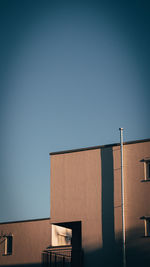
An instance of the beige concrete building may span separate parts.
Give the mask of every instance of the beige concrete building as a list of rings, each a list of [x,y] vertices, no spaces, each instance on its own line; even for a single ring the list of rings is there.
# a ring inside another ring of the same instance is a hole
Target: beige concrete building
[[[121,170],[120,143],[110,145],[51,153],[51,216],[49,220],[34,222],[28,222],[12,224],[0,224],[0,232],[6,233],[6,236],[13,236],[13,244],[12,255],[4,256],[0,255],[0,265],[6,265],[31,264],[40,263],[40,256],[45,266],[80,266],[122,266],[123,261],[122,246],[122,213],[121,190]],[[137,265],[148,266],[150,262],[150,209],[148,204],[150,199],[150,139],[124,143],[123,147],[124,159],[123,169],[124,181],[125,237],[126,266]],[[21,240],[21,235],[30,242]],[[11,244],[11,237],[9,237],[7,242]]]
[[[40,220],[32,220],[19,222],[3,223],[0,224],[0,266],[41,266],[41,254],[44,248],[48,246],[50,242],[49,223],[49,219],[42,219]]]
[[[51,153],[51,215],[50,224],[60,225],[72,228],[72,250],[76,251],[76,258],[82,256],[82,260],[78,260],[84,266],[121,266],[123,257],[122,252],[122,213],[121,190],[121,169],[120,144],[109,145],[71,151],[67,151]],[[150,139],[125,143],[123,148],[124,156],[123,172],[124,174],[125,231],[126,241],[125,245],[126,259],[127,266],[138,264],[147,266],[150,262],[150,209],[148,204],[150,200]]]

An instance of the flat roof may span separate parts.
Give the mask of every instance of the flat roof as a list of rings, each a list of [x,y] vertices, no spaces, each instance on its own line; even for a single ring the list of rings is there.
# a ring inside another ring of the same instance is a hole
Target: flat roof
[[[53,155],[62,154],[71,153],[83,151],[90,150],[105,148],[110,147],[116,146],[120,146],[120,143],[115,143],[111,144],[101,145],[89,147],[80,148],[68,150],[58,151],[54,152],[50,152],[49,155]],[[130,141],[122,143],[125,145],[140,143],[149,142],[150,140],[150,138],[146,139],[145,139]]]

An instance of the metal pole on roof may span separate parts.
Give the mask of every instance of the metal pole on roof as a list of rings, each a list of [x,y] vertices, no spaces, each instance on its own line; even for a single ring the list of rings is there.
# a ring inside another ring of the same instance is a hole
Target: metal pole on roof
[[[120,144],[121,160],[121,198],[122,214],[122,230],[123,246],[122,248],[123,252],[123,267],[126,267],[126,253],[125,240],[126,242],[125,237],[126,239],[125,232],[125,216],[124,199],[124,184],[123,167],[123,128],[119,128],[120,132]]]

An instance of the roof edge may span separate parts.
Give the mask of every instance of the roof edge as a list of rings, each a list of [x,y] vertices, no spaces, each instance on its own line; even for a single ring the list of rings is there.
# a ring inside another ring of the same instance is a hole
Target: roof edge
[[[0,225],[5,224],[11,224],[18,223],[31,222],[39,221],[50,220],[50,217],[46,218],[34,219],[22,220],[18,221],[20,220],[16,221],[14,221],[0,222]]]
[[[64,154],[77,152],[89,150],[92,150],[104,148],[118,146],[120,146],[120,143],[114,143],[110,144],[96,146],[88,147],[74,149],[66,150],[58,151],[54,152],[50,152],[49,155],[52,156],[50,155]],[[140,143],[149,142],[150,140],[150,138],[146,139],[145,139],[130,141],[122,143],[125,145]]]

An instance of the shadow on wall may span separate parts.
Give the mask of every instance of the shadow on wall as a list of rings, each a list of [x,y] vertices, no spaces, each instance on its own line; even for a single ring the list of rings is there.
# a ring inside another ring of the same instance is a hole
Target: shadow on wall
[[[103,252],[104,258],[108,259],[108,251],[109,253],[109,258],[113,260],[115,254],[114,248],[115,250],[116,244],[115,240],[114,219],[114,183],[113,162],[113,155],[112,148],[104,148],[102,149],[101,150],[101,159],[102,189],[102,232],[103,248]]]
[[[90,251],[86,253],[85,252],[84,265],[82,266],[87,267],[110,267],[114,266],[119,267],[123,266],[122,261],[121,254],[118,254],[118,257],[116,253],[116,258],[115,260],[113,256],[112,258],[112,253],[109,249],[106,254],[103,249],[96,250]],[[126,267],[132,267],[134,266],[139,267],[149,267],[150,265],[150,244],[148,247],[145,243],[142,247],[141,245],[139,246],[135,244],[134,246],[127,247],[126,252]],[[120,253],[121,253],[121,245],[120,247]],[[136,228],[134,231],[136,232]]]
[[[101,151],[101,164],[102,186],[102,233],[103,247],[101,251],[101,260],[102,258],[101,264],[103,263],[104,265],[111,266],[121,266],[122,264],[122,240],[117,240],[115,239],[114,218],[114,181],[113,152],[112,148],[108,147],[110,148],[102,148]]]
[[[136,227],[138,228],[134,228],[127,231],[128,240],[126,244],[126,267],[134,267],[132,266],[141,267],[149,267],[150,265],[150,238],[145,237],[142,232],[143,229]],[[113,249],[113,250],[109,249],[105,251],[104,250],[103,248],[98,250],[90,250],[86,253],[85,254],[85,258],[86,260],[84,266],[88,267],[92,266],[97,267],[99,266],[104,267],[108,267],[115,266],[119,267],[123,266],[122,263],[122,241],[120,238],[119,243],[120,241],[120,246],[118,246],[118,251],[115,252],[116,259],[112,256],[112,252],[116,248],[116,244]]]
[[[101,166],[102,188],[102,235],[103,247],[98,249],[90,249],[84,252],[84,262],[83,267],[89,267],[93,266],[96,267],[123,267],[122,239],[122,232],[117,233],[117,238],[115,235],[114,214],[115,210],[114,203],[114,171],[113,152],[112,148],[104,148],[100,150],[101,156]],[[126,245],[126,267],[134,267],[132,266],[141,267],[146,267],[150,266],[150,238],[144,237],[144,222],[142,228],[134,227],[136,228],[126,230],[126,238],[127,236]],[[118,216],[119,223],[122,222],[121,213]]]
[[[111,248],[106,251],[103,249],[92,250],[92,249],[84,253],[84,261],[83,266],[86,267],[113,267],[111,266],[121,267],[122,265],[121,256],[120,254],[116,254],[116,260],[112,255],[113,250],[114,252],[114,248],[111,252]],[[143,244],[142,249],[141,246],[137,247],[134,241],[135,246],[128,247],[127,252],[127,267],[134,267],[132,266],[141,267],[148,267],[149,265],[149,251],[150,246],[147,246],[147,243]],[[19,264],[15,265],[7,265],[7,267],[41,267],[44,265],[40,264]],[[133,235],[134,232],[137,237],[137,233],[138,229],[132,229],[129,234]],[[6,267],[6,265],[0,265],[2,267]],[[121,254],[121,244],[120,246],[120,252]],[[67,267],[72,267],[69,265],[67,265]],[[117,258],[118,256],[119,258],[118,260]]]
[[[122,265],[122,240],[115,240],[114,217],[114,182],[113,159],[113,153],[112,148],[108,147],[110,148],[102,148],[100,152],[101,154],[101,166],[102,188],[102,235],[103,247],[95,250],[90,249],[85,252],[84,253],[84,266],[87,267],[93,266],[95,267],[102,266],[100,267],[107,266],[117,266],[121,267]]]

